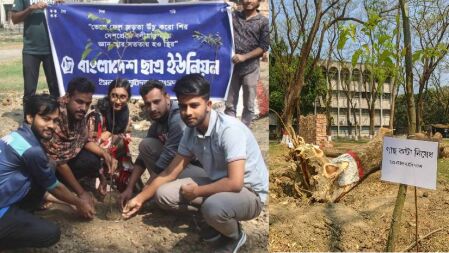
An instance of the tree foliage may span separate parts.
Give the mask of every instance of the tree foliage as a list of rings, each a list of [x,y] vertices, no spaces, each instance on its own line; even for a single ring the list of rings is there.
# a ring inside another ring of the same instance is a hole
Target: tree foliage
[[[284,93],[284,106],[282,112],[282,118],[287,126],[291,126],[294,115],[298,116],[301,112],[301,100],[302,90],[306,84],[307,68],[312,69],[316,66],[316,64],[320,57],[324,36],[329,28],[341,21],[346,20],[346,16],[350,0],[346,0],[324,1],[320,0],[313,1],[292,1],[270,0],[271,20],[271,39],[272,45],[285,45],[285,51],[280,51],[272,48],[272,57],[277,57],[276,64],[289,68],[294,61],[298,61],[294,73],[286,71],[285,80],[288,85],[284,88],[289,91]],[[310,59],[312,59],[311,67],[309,68]]]
[[[284,64],[286,59],[278,59],[281,57],[288,57],[281,55],[270,57],[270,73],[269,77],[270,101],[270,108],[281,114],[285,108],[284,99],[289,92],[288,87],[288,83],[286,76],[293,75],[299,62],[299,57],[293,57],[289,64]],[[300,98],[301,114],[308,114],[314,112],[314,104],[318,97],[325,95],[327,87],[325,79],[319,68],[312,66],[312,60],[309,60],[307,66],[304,89],[302,89]],[[272,44],[271,47],[284,47],[286,44],[280,43],[278,44]]]
[[[336,49],[341,50],[345,47],[348,40],[352,41],[355,50],[351,57],[352,66],[362,63],[367,74],[363,77],[362,88],[366,95],[365,97],[368,107],[370,118],[370,134],[374,136],[374,117],[376,101],[380,98],[384,84],[387,79],[395,76],[398,71],[397,65],[394,62],[396,51],[394,40],[397,29],[391,29],[387,24],[387,20],[379,14],[382,7],[374,3],[370,5],[365,5],[367,16],[367,21],[359,25],[351,24],[344,26],[340,26],[340,37]]]
[[[449,124],[449,87],[445,86],[440,88],[429,88],[423,95],[423,103],[425,104],[422,121],[422,126],[427,126],[431,124]],[[395,115],[395,123],[394,127],[396,130],[395,134],[407,134],[408,130],[407,125],[408,120],[407,115],[407,105],[405,96],[406,95],[402,94],[397,97],[396,106],[397,112]],[[414,94],[414,101],[417,102],[418,100],[418,94]]]
[[[413,8],[411,14],[411,25],[416,35],[414,42],[416,49],[413,54],[413,60],[415,64],[415,72],[418,78],[418,99],[416,103],[416,128],[419,132],[424,124],[423,120],[425,111],[424,94],[429,86],[428,84],[431,76],[447,55],[449,51],[449,3],[445,0],[421,0],[419,1],[413,1]]]

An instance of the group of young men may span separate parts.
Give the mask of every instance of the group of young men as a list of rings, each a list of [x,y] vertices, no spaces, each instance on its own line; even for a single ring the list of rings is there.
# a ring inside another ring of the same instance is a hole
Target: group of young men
[[[162,209],[199,213],[197,223],[200,228],[200,235],[203,240],[213,242],[218,252],[235,252],[246,242],[246,236],[239,222],[257,217],[266,203],[268,190],[268,172],[255,137],[249,129],[254,111],[250,104],[254,102],[255,86],[258,80],[258,59],[268,48],[268,21],[256,12],[260,0],[243,0],[243,11],[233,14],[234,26],[238,22],[241,27],[240,35],[236,35],[236,54],[233,58],[235,68],[230,89],[230,97],[243,85],[245,107],[241,122],[235,118],[236,97],[228,98],[225,114],[212,109],[209,82],[200,74],[187,75],[178,80],[173,88],[177,101],[171,100],[163,84],[156,80],[150,80],[139,89],[152,122],[146,138],[141,141],[137,158],[126,189],[119,195],[124,218],[130,218],[138,212],[146,201],[153,199]],[[89,138],[85,116],[92,101],[95,85],[88,79],[80,77],[69,82],[66,95],[57,99],[50,88],[52,95],[28,95],[25,87],[24,106],[24,123],[15,131],[2,138],[0,142],[0,250],[23,247],[47,247],[59,241],[60,233],[57,225],[32,214],[39,207],[46,192],[75,207],[80,215],[86,218],[93,218],[95,214],[94,199],[79,183],[79,179],[86,177],[98,177],[102,164],[106,164],[110,171],[114,170],[116,160]],[[29,4],[28,0],[15,0],[22,3],[21,7],[15,4],[13,8],[20,17],[13,19],[20,22],[46,6],[32,6],[40,3]],[[141,192],[134,196],[133,188],[146,168],[150,174],[150,178]],[[24,38],[24,78],[27,63]],[[238,36],[246,37],[238,41]]]

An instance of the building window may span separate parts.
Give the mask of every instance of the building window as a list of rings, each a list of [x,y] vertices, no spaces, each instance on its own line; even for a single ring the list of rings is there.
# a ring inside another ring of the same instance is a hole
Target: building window
[[[357,83],[360,79],[360,71],[358,69],[354,69],[353,72],[352,77],[352,81],[357,81]]]
[[[338,72],[337,68],[333,67],[332,67],[329,72],[329,76],[331,80],[338,80]]]

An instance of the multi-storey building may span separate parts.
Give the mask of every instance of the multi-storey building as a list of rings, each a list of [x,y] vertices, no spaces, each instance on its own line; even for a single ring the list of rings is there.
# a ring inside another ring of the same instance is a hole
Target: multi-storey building
[[[364,65],[358,64],[354,66],[350,63],[333,61],[328,65],[326,61],[321,61],[319,64],[322,71],[332,89],[332,100],[330,105],[331,119],[331,134],[334,136],[348,136],[352,127],[351,135],[369,136],[369,128],[370,120],[367,97],[371,94],[370,82],[370,72]],[[388,126],[390,121],[391,89],[391,78],[387,78],[375,103],[374,120],[375,129],[384,126]],[[321,98],[317,104],[321,108],[325,108],[325,101]],[[352,107],[350,102],[352,98]],[[377,86],[377,82],[373,83]],[[356,121],[354,120],[355,115]]]

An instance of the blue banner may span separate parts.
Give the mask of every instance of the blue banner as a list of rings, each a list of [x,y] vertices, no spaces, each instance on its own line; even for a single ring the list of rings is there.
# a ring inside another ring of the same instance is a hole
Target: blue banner
[[[64,94],[70,80],[81,75],[90,79],[97,84],[96,96],[104,96],[111,81],[118,77],[129,79],[132,86],[132,97],[139,97],[139,87],[150,79],[156,79],[165,83],[168,91],[173,98],[174,94],[171,90],[176,80],[187,74],[200,72],[211,84],[211,98],[221,101],[225,98],[233,67],[231,58],[233,53],[233,44],[230,9],[226,3],[208,3],[156,5],[152,4],[117,4],[113,5],[85,4],[59,4],[51,5],[45,10],[53,56],[55,63],[60,92]]]

